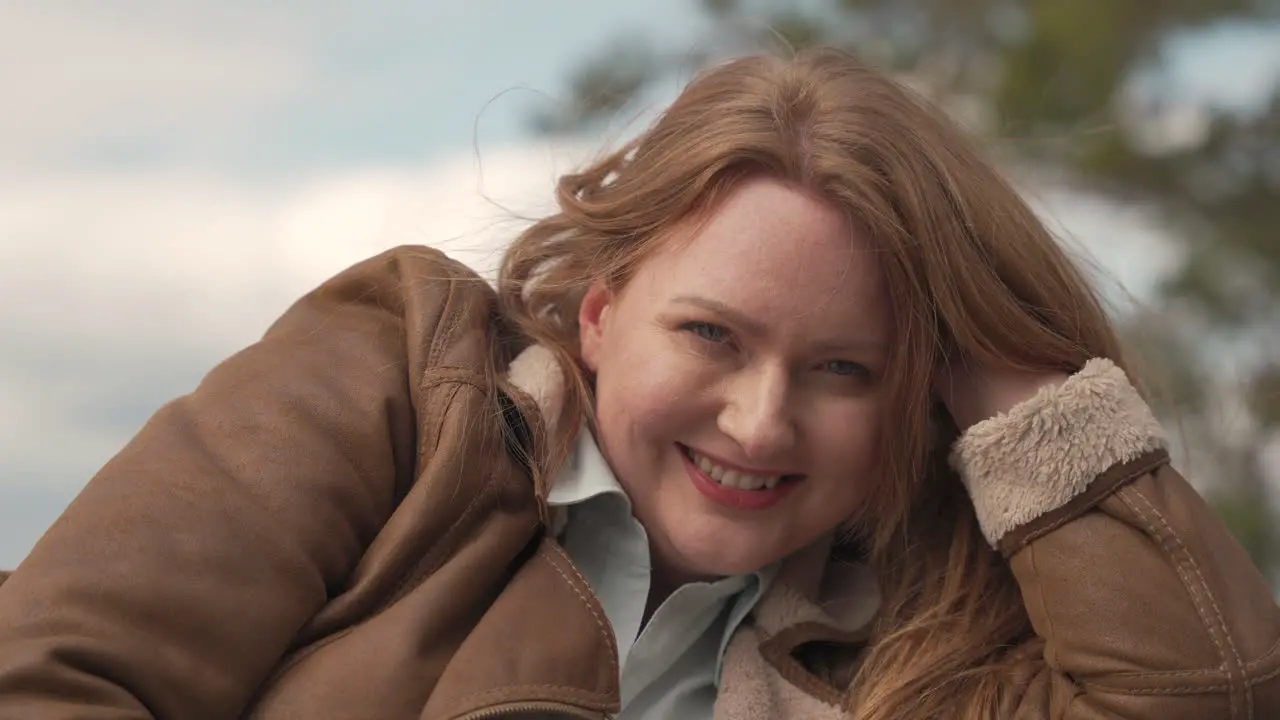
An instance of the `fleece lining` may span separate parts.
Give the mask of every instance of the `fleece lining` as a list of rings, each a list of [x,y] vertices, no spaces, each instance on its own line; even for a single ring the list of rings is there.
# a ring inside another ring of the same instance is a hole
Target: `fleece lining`
[[[974,425],[956,442],[949,460],[967,487],[984,535],[993,547],[1010,531],[1060,507],[1085,491],[1093,480],[1112,467],[1166,446],[1158,421],[1120,367],[1107,359],[1094,359],[1060,385],[1047,387],[1010,411]]]

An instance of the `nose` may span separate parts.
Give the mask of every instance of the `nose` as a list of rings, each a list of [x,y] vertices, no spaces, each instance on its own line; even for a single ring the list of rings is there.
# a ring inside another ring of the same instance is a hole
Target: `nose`
[[[796,442],[796,427],[789,410],[789,377],[785,368],[762,367],[750,372],[744,372],[727,386],[725,400],[717,422],[720,431],[737,443],[749,461],[771,466],[786,458]]]

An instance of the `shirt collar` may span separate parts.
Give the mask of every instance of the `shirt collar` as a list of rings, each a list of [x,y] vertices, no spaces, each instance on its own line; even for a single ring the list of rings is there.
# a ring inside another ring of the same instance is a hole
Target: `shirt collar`
[[[550,506],[564,509],[587,502],[596,498],[617,497],[630,509],[630,502],[604,457],[592,433],[584,429],[580,434],[574,450],[552,485],[547,501]],[[717,657],[721,660],[733,633],[751,612],[778,575],[780,564],[775,563],[753,573],[737,578],[725,578],[718,582],[734,585],[742,582],[730,601],[730,609]],[[721,666],[719,660],[716,667],[715,682],[719,686]]]
[[[579,435],[574,451],[554,481],[547,498],[548,505],[555,507],[567,507],[579,504],[596,497],[607,495],[616,495],[626,500],[629,509],[630,503],[599,448],[592,433],[584,429]]]

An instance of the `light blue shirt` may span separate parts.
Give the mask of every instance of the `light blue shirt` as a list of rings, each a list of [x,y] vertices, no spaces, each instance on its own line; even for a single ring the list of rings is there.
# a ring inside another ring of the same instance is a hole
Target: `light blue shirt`
[[[619,651],[622,710],[618,720],[686,719],[712,718],[724,652],[735,629],[751,611],[776,574],[775,566],[749,575],[683,585],[659,606],[641,632],[642,620],[652,577],[647,533],[633,515],[630,501],[612,473],[590,432],[583,431],[573,457],[555,481],[548,498],[550,506],[564,508],[569,515],[560,539],[565,549],[597,595],[613,629]]]

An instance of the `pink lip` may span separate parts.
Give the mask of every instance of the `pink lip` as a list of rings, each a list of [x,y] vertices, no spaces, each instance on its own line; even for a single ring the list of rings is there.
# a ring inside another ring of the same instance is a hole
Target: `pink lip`
[[[694,486],[706,497],[713,502],[729,508],[745,510],[762,510],[775,505],[801,483],[797,480],[785,480],[773,489],[745,490],[724,486],[717,482],[701,470],[689,457],[682,448],[676,447]]]

